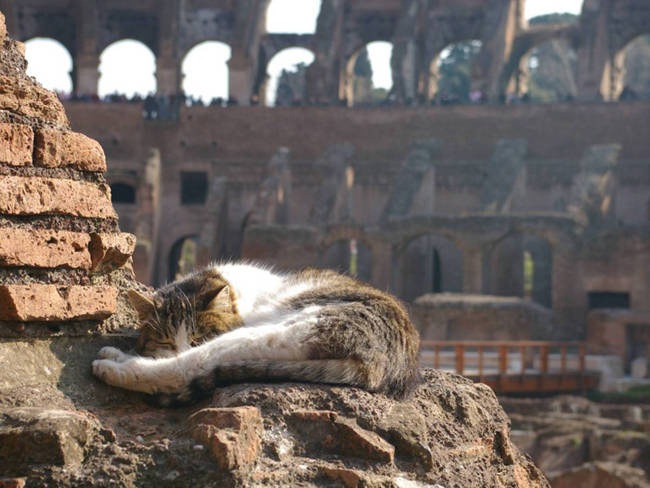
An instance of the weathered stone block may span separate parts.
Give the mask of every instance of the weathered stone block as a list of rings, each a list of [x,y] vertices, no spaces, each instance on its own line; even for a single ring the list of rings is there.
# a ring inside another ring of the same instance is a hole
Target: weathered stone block
[[[57,96],[52,92],[45,89],[27,77],[15,78],[4,75],[0,75],[0,109],[7,110],[14,113],[67,128],[69,124],[63,107]]]
[[[0,12],[0,45],[2,42],[7,35],[7,31],[5,22],[5,18],[2,12]]]
[[[255,407],[246,406],[233,408],[210,408],[201,410],[190,417],[188,421],[192,427],[192,435],[195,440],[204,444],[210,449],[221,470],[228,470],[239,469],[252,463],[257,457],[261,448],[261,442],[262,420],[260,411]]]
[[[7,266],[25,266],[51,268],[62,266],[67,266],[74,268],[89,269],[91,265],[91,258],[89,250],[90,238],[89,234],[81,233],[48,230],[0,229],[0,265]]]
[[[34,135],[32,128],[27,125],[0,123],[0,163],[15,166],[32,166],[33,143]]]
[[[292,423],[296,429],[303,433],[305,438],[312,439],[323,449],[337,454],[390,464],[394,461],[395,448],[376,433],[361,428],[354,419],[350,419],[338,416],[334,411],[295,411],[291,417]]]
[[[31,284],[29,285],[8,285],[0,286],[0,320],[17,321],[57,321],[91,319],[105,319],[114,313],[116,309],[117,291],[114,287],[76,286],[62,286],[39,284]]]
[[[72,167],[85,171],[106,171],[106,160],[104,152],[100,144],[96,141],[82,134],[73,132],[48,129],[37,129],[35,137],[35,165],[49,167]]]
[[[321,472],[331,480],[342,484],[346,488],[357,488],[363,485],[364,479],[360,471],[344,468],[323,467]]]
[[[117,218],[117,214],[113,208],[110,197],[110,188],[106,185],[97,185],[81,181],[36,177],[6,176],[0,179],[0,213],[16,215],[63,214],[85,217],[104,218]]]
[[[43,464],[51,464],[60,466],[80,464],[83,460],[83,447],[89,439],[94,425],[87,417],[75,412],[32,407],[0,409],[0,472],[13,476],[23,475],[30,465]]]
[[[92,270],[99,271],[114,269],[123,266],[126,262],[133,254],[136,244],[136,239],[134,235],[127,233],[112,234],[104,233],[93,233],[91,236],[90,253],[92,261]]]

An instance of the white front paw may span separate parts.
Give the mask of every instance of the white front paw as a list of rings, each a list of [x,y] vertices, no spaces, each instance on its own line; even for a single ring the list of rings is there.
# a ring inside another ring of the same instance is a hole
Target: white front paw
[[[106,383],[115,386],[123,386],[123,376],[124,376],[120,370],[120,363],[109,359],[100,359],[93,361],[92,366],[93,374]]]
[[[131,356],[122,352],[122,351],[114,347],[106,346],[99,351],[98,356],[101,359],[108,359],[119,362],[123,362],[129,359]]]

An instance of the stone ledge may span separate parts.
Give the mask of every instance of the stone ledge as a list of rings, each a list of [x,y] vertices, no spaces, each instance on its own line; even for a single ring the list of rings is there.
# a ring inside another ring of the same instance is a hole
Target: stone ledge
[[[111,203],[110,194],[110,188],[104,184],[98,185],[80,181],[38,177],[5,176],[0,179],[0,213],[17,215],[61,214],[94,218],[118,218]]]
[[[106,171],[106,158],[100,143],[84,135],[79,133],[49,129],[37,129],[35,136],[35,144],[34,165],[52,168],[71,167],[84,171],[102,172]]]
[[[34,321],[58,321],[91,319],[102,320],[110,316],[116,311],[117,303],[117,289],[112,287],[74,286],[61,286],[53,285],[33,284],[31,285],[8,285],[0,286],[0,320],[25,322]]]
[[[0,163],[15,166],[32,166],[33,143],[34,135],[32,128],[26,125],[18,124],[0,123]]]

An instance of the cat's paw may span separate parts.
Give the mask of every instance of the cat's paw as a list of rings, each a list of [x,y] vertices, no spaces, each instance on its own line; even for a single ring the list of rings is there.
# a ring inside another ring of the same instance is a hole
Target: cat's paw
[[[92,370],[94,375],[106,383],[115,386],[122,386],[123,382],[123,374],[120,370],[120,364],[114,360],[108,359],[99,359],[92,362]]]
[[[122,351],[114,347],[106,346],[99,351],[98,356],[101,359],[107,359],[112,360],[118,362],[123,362],[129,359],[131,356],[122,352]]]

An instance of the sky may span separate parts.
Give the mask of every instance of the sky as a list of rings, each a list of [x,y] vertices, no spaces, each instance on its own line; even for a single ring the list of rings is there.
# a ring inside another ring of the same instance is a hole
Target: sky
[[[118,92],[131,96],[136,93],[143,95],[155,91],[155,58],[147,47],[137,41],[123,40],[110,45],[100,57],[100,77],[98,89],[100,96]],[[227,45],[214,41],[207,41],[196,46],[188,52],[182,63],[183,80],[182,85],[186,93],[207,101],[215,97],[228,98],[228,80],[227,61],[230,57],[230,49]],[[56,41],[38,38],[27,41],[28,72],[48,88],[67,93],[72,90],[72,82],[69,74],[72,69],[72,60],[66,49]],[[267,31],[278,33],[314,33],[320,4],[320,0],[272,0],[267,13]],[[277,54],[269,63],[267,72],[269,76],[267,96],[272,104],[278,77],[283,69],[292,70],[299,63],[309,64],[314,60],[311,51],[299,48],[291,48]],[[375,42],[368,45],[369,58],[373,69],[373,85],[388,89],[392,86],[390,60],[392,45],[386,42]],[[583,0],[527,0],[525,14],[527,18],[554,12],[566,12],[579,14]]]

